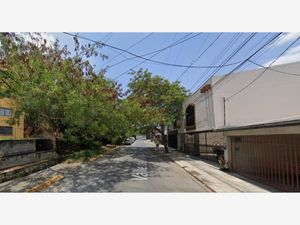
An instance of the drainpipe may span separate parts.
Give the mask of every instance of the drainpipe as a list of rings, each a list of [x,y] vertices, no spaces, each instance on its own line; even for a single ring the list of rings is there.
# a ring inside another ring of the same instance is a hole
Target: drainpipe
[[[224,115],[224,127],[226,127],[226,99],[227,98],[223,97],[223,101]]]
[[[206,150],[205,159],[207,159],[207,154],[208,150],[207,143],[207,134],[205,131],[205,148]]]

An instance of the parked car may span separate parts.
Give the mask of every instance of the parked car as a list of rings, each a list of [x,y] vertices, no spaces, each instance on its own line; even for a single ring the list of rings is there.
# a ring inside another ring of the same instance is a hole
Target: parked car
[[[129,137],[130,140],[131,138],[132,143],[134,143],[136,139],[133,137]]]
[[[124,142],[125,145],[131,145],[133,142],[131,138],[127,138]]]

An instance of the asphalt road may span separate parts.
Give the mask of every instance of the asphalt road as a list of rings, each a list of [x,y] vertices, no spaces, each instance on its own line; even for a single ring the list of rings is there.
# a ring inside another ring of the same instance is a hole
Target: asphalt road
[[[147,140],[138,140],[130,146],[125,146],[102,159],[86,164],[59,164],[43,171],[41,171],[26,177],[0,184],[0,191],[11,192],[9,191],[22,192],[33,186],[41,179],[61,174],[64,178],[58,181],[41,192],[205,192],[200,183],[194,178],[167,157],[160,151],[153,147],[155,145]]]

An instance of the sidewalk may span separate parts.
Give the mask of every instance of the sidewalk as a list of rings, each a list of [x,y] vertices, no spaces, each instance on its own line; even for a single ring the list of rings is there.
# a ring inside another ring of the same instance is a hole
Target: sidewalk
[[[182,168],[187,172],[197,179],[205,187],[208,192],[222,192],[220,193],[229,192],[253,192],[257,193],[280,192],[273,188],[241,176],[235,173],[231,172],[224,172],[219,169],[219,165],[216,163],[200,159],[199,157],[191,156],[183,153],[171,148],[169,148],[170,153],[166,154],[171,160]]]

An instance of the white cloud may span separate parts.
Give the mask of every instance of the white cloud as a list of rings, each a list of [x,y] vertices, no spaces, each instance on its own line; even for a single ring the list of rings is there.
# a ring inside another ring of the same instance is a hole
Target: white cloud
[[[273,46],[279,46],[294,40],[300,35],[300,33],[292,32],[294,33],[285,33],[281,38],[274,42]]]
[[[273,63],[272,66],[277,65],[283,64],[290,63],[298,61],[300,61],[300,45],[299,45],[290,49],[282,56]],[[272,62],[275,59],[272,59],[264,64],[264,66],[269,66]]]
[[[49,47],[53,46],[56,40],[55,36],[52,35],[47,33],[40,33],[41,37],[37,36],[39,35],[35,33],[31,33],[33,37],[38,38],[38,41],[32,40],[30,33],[26,33],[22,32],[24,33],[17,33],[17,34],[25,39],[25,41],[36,43],[39,47],[43,42],[44,40],[44,38],[47,42],[46,46]]]
[[[290,49],[285,53],[287,54],[296,54],[300,52],[300,45],[296,46]]]

